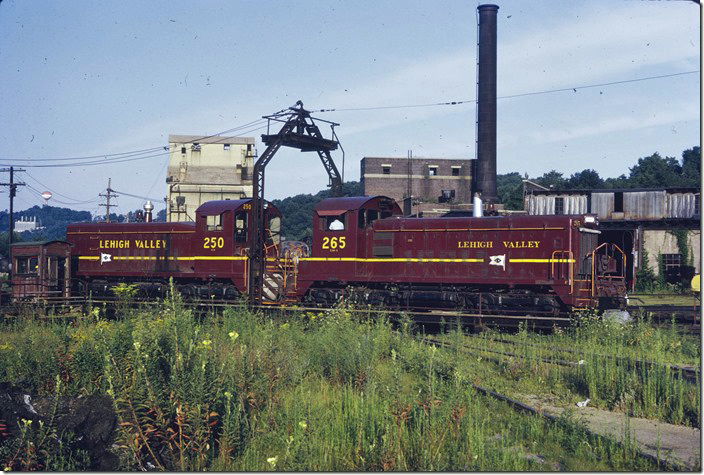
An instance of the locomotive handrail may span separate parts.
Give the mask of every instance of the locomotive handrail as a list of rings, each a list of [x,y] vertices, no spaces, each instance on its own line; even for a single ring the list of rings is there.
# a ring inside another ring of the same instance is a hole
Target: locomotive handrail
[[[559,264],[559,257],[556,258],[556,255],[566,253],[567,257],[568,271],[568,280],[570,287],[569,295],[573,294],[574,290],[574,256],[572,250],[554,250],[551,256],[551,275],[555,276],[555,264]]]
[[[264,248],[265,252],[265,259],[267,255],[268,257],[268,251],[273,248],[277,249],[276,250],[276,257],[280,256],[279,255],[279,251],[278,249],[279,245],[275,243],[274,236],[271,230],[272,229],[267,228],[265,231],[267,232],[273,244],[269,246],[265,244]]]
[[[622,257],[621,264],[621,275],[616,277],[612,276],[601,276],[601,278],[610,280],[616,278],[625,278],[625,269],[626,257],[625,253],[621,250],[619,246],[613,243],[602,243],[593,250],[591,254],[592,258],[591,261],[592,270],[591,281],[591,287],[592,297],[596,297],[595,289],[596,277],[596,253],[600,248],[605,247],[611,246],[620,252]]]

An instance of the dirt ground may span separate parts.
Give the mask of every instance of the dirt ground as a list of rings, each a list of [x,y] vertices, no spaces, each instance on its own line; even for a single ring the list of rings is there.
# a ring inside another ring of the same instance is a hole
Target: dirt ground
[[[590,431],[621,442],[625,436],[627,423],[632,438],[636,443],[640,451],[669,462],[686,470],[701,471],[701,439],[700,430],[693,428],[646,419],[632,417],[627,419],[624,413],[607,411],[589,407],[575,407],[571,408],[578,420],[584,421]],[[562,407],[556,407],[533,396],[523,396],[519,400],[548,414],[560,416],[566,409]]]

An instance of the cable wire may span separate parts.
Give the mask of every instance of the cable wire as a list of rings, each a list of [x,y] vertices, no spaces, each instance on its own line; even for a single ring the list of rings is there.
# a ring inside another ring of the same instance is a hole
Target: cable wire
[[[26,171],[21,172],[34,181],[38,184],[46,189],[50,189],[52,187],[49,187],[31,175]],[[77,202],[77,204],[81,204],[84,203],[80,200],[76,198],[70,197],[55,191],[51,193],[64,197],[66,199]],[[91,200],[84,202],[87,203],[93,200]]]
[[[698,73],[701,70],[693,70],[684,72],[624,80],[602,83],[538,91],[501,96],[496,99],[506,99],[571,91],[575,92],[582,89],[596,88],[651,80],[661,79]],[[470,100],[465,100],[431,103],[382,106],[374,106],[351,108],[339,108],[321,109],[313,111],[318,113],[333,112],[368,111],[392,109],[415,108],[459,105],[473,103],[477,103],[475,98]]]

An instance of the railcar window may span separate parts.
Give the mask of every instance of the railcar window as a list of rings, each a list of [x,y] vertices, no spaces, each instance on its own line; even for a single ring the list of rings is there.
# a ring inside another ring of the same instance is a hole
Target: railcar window
[[[38,257],[17,257],[16,260],[16,274],[36,274],[38,270]]]
[[[280,236],[281,220],[279,216],[274,216],[269,219],[268,228],[269,232],[267,234],[267,243],[271,244],[280,245]]]
[[[360,230],[372,224],[375,220],[379,219],[379,211],[374,209],[366,209],[364,210],[360,210],[359,214],[358,223]]]
[[[340,215],[332,216],[326,216],[325,225],[327,230],[336,231],[341,231],[346,229],[345,220],[345,214]]]
[[[222,227],[223,219],[223,214],[218,215],[206,216],[206,229],[209,231],[219,231],[223,229]]]
[[[247,242],[247,227],[248,216],[246,212],[238,212],[235,216],[235,221],[234,238],[235,242]]]

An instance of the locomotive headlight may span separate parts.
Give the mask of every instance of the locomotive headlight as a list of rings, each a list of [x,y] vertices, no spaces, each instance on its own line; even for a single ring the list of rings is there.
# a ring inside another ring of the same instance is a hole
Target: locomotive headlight
[[[598,226],[598,217],[596,216],[584,216],[584,224],[586,225],[595,226],[593,227]]]

